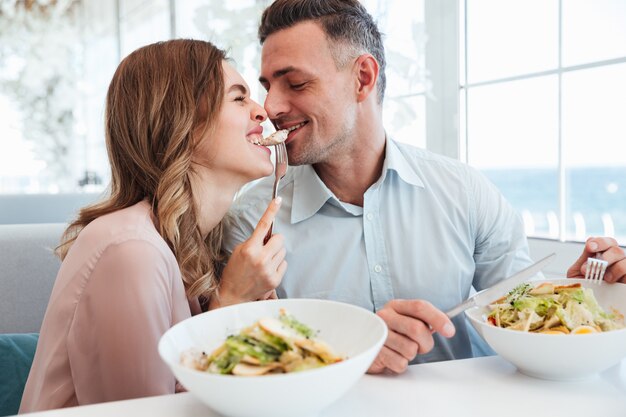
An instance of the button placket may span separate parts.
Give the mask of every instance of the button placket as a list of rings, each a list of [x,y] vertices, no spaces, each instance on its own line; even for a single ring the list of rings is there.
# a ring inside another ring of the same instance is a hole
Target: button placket
[[[388,262],[386,256],[386,248],[382,232],[382,225],[380,224],[379,205],[379,201],[380,189],[369,189],[364,196],[364,216],[363,227],[367,261],[370,272],[370,283],[372,291],[372,301],[376,310],[381,309],[389,300],[393,298],[393,292],[391,283],[386,266]]]

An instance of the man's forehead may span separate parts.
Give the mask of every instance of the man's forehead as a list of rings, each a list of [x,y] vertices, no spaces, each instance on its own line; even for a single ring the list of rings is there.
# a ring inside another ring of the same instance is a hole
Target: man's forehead
[[[268,58],[274,58],[287,55],[290,56],[296,56],[299,54],[314,54],[328,50],[328,45],[325,33],[319,24],[311,22],[302,22],[287,28],[281,29],[268,36],[262,46],[262,59]]]
[[[289,45],[309,45],[313,42],[325,41],[326,37],[324,30],[318,23],[311,21],[298,22],[292,26],[280,29],[268,36],[263,43],[263,50],[265,50],[268,45],[278,44],[282,47]]]
[[[306,73],[314,70],[316,65],[324,65],[325,61],[332,62],[332,57],[323,32],[317,25],[302,23],[290,28],[280,30],[267,38],[262,47],[261,69],[263,79],[270,79],[290,73]]]

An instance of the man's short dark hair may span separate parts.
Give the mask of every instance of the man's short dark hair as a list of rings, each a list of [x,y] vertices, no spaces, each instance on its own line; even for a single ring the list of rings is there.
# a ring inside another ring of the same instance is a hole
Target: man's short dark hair
[[[313,21],[320,24],[331,45],[331,53],[337,67],[341,68],[362,53],[370,53],[377,61],[379,65],[379,72],[377,89],[378,95],[378,102],[382,103],[386,86],[385,69],[385,56],[381,33],[372,17],[358,0],[276,0],[263,12],[258,32],[258,36],[261,44],[273,33],[288,28],[305,21]]]

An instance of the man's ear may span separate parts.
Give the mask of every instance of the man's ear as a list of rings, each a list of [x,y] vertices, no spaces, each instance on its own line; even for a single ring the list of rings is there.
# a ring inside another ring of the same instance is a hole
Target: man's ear
[[[357,82],[357,87],[356,94],[358,103],[364,101],[371,93],[375,94],[376,88],[376,84],[378,79],[379,67],[378,63],[374,57],[370,54],[363,54],[356,59],[355,66],[355,71]]]

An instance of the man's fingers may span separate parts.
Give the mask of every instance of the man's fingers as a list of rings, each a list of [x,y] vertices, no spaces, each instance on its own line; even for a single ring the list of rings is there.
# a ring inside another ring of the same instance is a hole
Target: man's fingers
[[[387,370],[389,370],[394,373],[399,374],[405,371],[408,366],[408,360],[401,355],[385,346],[383,347],[374,361],[368,370],[368,373],[375,374],[381,373]]]
[[[269,230],[271,225],[273,222],[282,202],[282,198],[278,196],[270,202],[266,210],[259,221],[255,229],[252,234],[251,239],[262,243],[265,236]]]
[[[413,340],[403,335],[390,330],[386,341],[385,346],[399,354],[409,361],[415,358],[418,353],[420,345]]]
[[[436,308],[429,302],[422,300],[393,300],[388,304],[394,311],[401,315],[415,318],[425,323],[434,331],[439,333],[445,337],[452,337],[455,333],[455,329],[453,324],[449,318],[441,311]]]
[[[420,319],[406,315],[399,314],[391,309],[380,310],[379,314],[387,324],[391,334],[394,333],[399,334],[404,336],[417,345],[421,345],[424,349],[428,349],[429,346],[432,347],[433,341],[430,327]],[[390,341],[396,341],[399,339],[388,339],[386,344],[388,345]],[[395,349],[395,345],[393,350],[397,350],[399,353],[403,353],[402,350]],[[412,357],[407,357],[407,359],[412,359]]]

